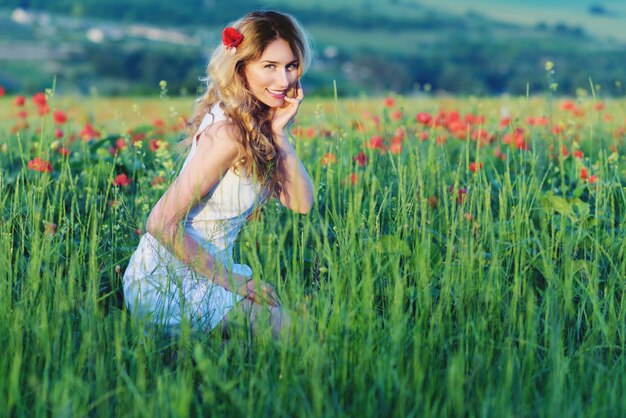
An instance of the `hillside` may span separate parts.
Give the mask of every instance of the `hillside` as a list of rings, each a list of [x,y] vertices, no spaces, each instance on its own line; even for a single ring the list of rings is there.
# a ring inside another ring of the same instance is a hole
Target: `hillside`
[[[558,82],[558,93],[573,94],[589,86],[589,79],[603,87],[602,93],[621,94],[619,53],[625,48],[621,42],[592,37],[580,27],[563,23],[526,25],[498,21],[472,11],[438,10],[431,6],[409,0],[318,2],[314,5],[306,2],[235,0],[225,5],[212,1],[189,1],[186,7],[171,7],[172,2],[156,1],[91,0],[88,4],[68,0],[53,2],[30,0],[29,8],[17,13],[13,6],[22,5],[24,1],[6,0],[7,9],[0,9],[0,24],[4,29],[0,35],[0,83],[10,91],[36,91],[49,86],[55,74],[59,93],[148,94],[158,91],[159,80],[168,80],[170,94],[195,94],[210,48],[219,41],[219,33],[224,24],[246,10],[272,6],[291,12],[301,20],[312,36],[316,53],[315,64],[305,79],[306,89],[313,94],[324,95],[332,93],[333,80],[337,80],[341,94],[385,93],[391,90],[407,94],[425,90],[465,94],[522,94],[546,90],[549,83]],[[556,72],[548,81],[543,66],[548,59],[556,63]]]

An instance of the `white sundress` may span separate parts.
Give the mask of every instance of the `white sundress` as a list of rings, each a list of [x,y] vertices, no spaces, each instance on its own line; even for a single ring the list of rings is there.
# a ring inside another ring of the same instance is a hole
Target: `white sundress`
[[[190,268],[175,257],[150,234],[146,233],[142,237],[136,250],[131,257],[123,278],[125,301],[132,315],[144,318],[153,325],[175,332],[185,319],[196,332],[213,330],[229,311],[242,297],[213,282]],[[246,219],[267,197],[267,193],[259,187],[258,183],[249,178],[242,177],[231,168],[189,213],[183,221],[184,228],[203,248],[211,254],[231,272],[252,277],[251,268],[244,264],[235,264],[233,260],[233,244]],[[220,105],[215,105],[203,119],[181,171],[185,168],[196,151],[196,141],[199,134],[211,124],[226,119]]]

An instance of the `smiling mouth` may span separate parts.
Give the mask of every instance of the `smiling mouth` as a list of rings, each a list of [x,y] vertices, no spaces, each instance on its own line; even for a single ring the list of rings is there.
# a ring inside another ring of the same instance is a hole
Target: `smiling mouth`
[[[284,98],[285,94],[286,94],[286,90],[273,90],[267,89],[270,95],[276,98]]]

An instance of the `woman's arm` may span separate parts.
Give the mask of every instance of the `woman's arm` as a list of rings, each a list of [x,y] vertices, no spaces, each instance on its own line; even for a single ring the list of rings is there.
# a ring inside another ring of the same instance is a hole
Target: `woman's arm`
[[[153,208],[147,221],[146,230],[152,235],[177,258],[194,270],[228,290],[248,296],[249,290],[248,286],[242,288],[250,279],[246,276],[231,274],[209,253],[200,246],[182,227],[182,220],[196,203],[213,188],[220,178],[231,166],[238,155],[238,147],[232,136],[232,128],[223,122],[210,127],[208,131],[203,132],[198,143],[196,152],[184,169]]]
[[[272,127],[275,142],[282,157],[283,165],[282,170],[285,176],[283,180],[283,191],[279,197],[279,199],[284,206],[299,213],[305,214],[310,211],[314,201],[313,186],[308,173],[296,153],[285,131],[297,113],[300,104],[304,97],[303,88],[298,80],[295,90],[297,96],[294,98],[286,96],[284,106],[275,110],[272,122]]]
[[[309,213],[314,202],[313,186],[309,175],[296,153],[285,132],[280,135],[275,135],[275,140],[279,148],[279,152],[282,154],[283,170],[285,177],[283,180],[283,190],[279,199],[284,206],[296,212],[303,214]]]

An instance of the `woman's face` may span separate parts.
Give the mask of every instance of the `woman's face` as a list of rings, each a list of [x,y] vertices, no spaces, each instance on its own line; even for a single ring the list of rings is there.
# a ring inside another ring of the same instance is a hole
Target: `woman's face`
[[[285,103],[284,98],[288,90],[296,85],[298,78],[298,68],[299,64],[298,59],[291,49],[287,41],[281,38],[270,42],[258,60],[249,62],[244,69],[245,75],[248,83],[248,87],[252,94],[261,102],[270,107],[282,107]]]

